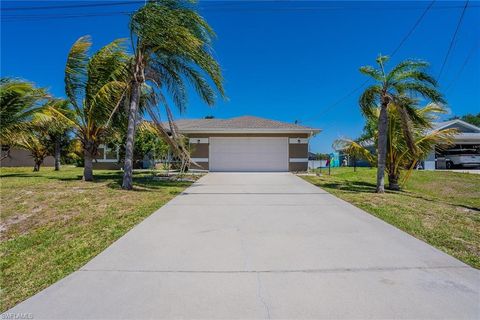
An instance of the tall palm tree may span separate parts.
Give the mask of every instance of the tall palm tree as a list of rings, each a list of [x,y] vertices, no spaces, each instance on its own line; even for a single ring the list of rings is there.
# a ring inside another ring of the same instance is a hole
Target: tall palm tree
[[[362,94],[359,100],[359,103],[363,114],[368,117],[373,115],[377,107],[380,107],[378,121],[378,138],[377,151],[378,155],[377,170],[377,185],[376,190],[379,194],[384,192],[384,179],[387,149],[388,117],[387,110],[389,106],[395,108],[399,113],[403,135],[411,152],[416,152],[416,147],[412,138],[411,124],[412,120],[418,122],[423,121],[417,115],[410,102],[409,97],[414,97],[419,95],[436,103],[444,103],[441,93],[437,90],[437,83],[435,79],[427,74],[425,70],[428,66],[428,62],[413,60],[406,60],[401,62],[388,72],[385,69],[385,65],[389,58],[386,56],[379,56],[376,61],[379,68],[368,66],[364,66],[360,68],[360,72],[371,77],[375,83],[367,88]]]
[[[45,102],[49,98],[45,89],[41,88],[36,88],[32,83],[22,80],[7,78],[0,78],[0,119],[1,123],[0,130],[0,144],[11,147],[13,142],[12,135],[21,130],[25,125],[25,123],[31,120],[33,115],[41,110]],[[8,156],[9,152],[7,151],[0,157],[3,159]]]
[[[68,54],[65,71],[65,91],[72,108],[70,112],[63,112],[54,108],[50,109],[72,126],[75,134],[81,142],[84,156],[84,166],[83,181],[93,181],[93,161],[97,153],[98,148],[108,134],[114,117],[128,93],[128,83],[129,75],[128,71],[129,57],[125,52],[123,46],[123,40],[116,40],[102,48],[89,58],[88,51],[92,43],[87,35],[78,39],[73,45]]]
[[[158,120],[151,108],[159,102],[167,109],[167,115],[171,123],[171,115],[163,92],[168,93],[174,103],[182,112],[185,108],[187,103],[187,82],[193,86],[201,98],[209,105],[213,105],[215,98],[215,91],[205,78],[210,78],[215,88],[224,96],[220,67],[211,54],[211,45],[214,35],[213,31],[204,19],[195,11],[191,3],[172,0],[155,0],[150,2],[133,14],[130,23],[131,38],[134,56],[131,70],[132,78],[130,83],[129,110],[123,183],[122,188],[132,190],[133,156],[135,129],[138,122],[139,108],[142,92],[149,91],[151,98],[146,100],[149,114],[154,120]],[[157,128],[169,144],[173,144],[161,125],[157,123]],[[175,127],[171,124],[173,134],[175,137]]]
[[[387,141],[386,171],[388,176],[389,189],[394,190],[399,190],[400,175],[402,170],[407,171],[403,179],[402,184],[406,183],[412,171],[420,160],[424,160],[435,147],[445,147],[452,143],[456,130],[450,129],[439,131],[433,130],[432,121],[436,119],[439,114],[447,112],[444,107],[431,103],[422,108],[415,107],[417,101],[411,100],[411,108],[415,110],[418,118],[423,120],[412,123],[411,130],[411,137],[416,150],[412,152],[406,137],[402,133],[402,121],[400,112],[396,107],[389,105],[387,109],[388,124]],[[380,108],[376,108],[372,114],[367,118],[367,126],[370,132],[367,134],[366,139],[356,141],[348,139],[339,139],[334,142],[334,148],[342,150],[348,154],[357,158],[365,159],[373,165],[377,163],[378,159],[378,155],[369,150],[370,143],[378,141],[379,133],[377,125],[380,112]]]

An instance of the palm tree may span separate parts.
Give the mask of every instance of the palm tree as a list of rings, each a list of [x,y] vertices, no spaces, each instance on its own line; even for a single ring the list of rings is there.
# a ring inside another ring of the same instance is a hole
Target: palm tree
[[[431,103],[423,108],[416,108],[416,100],[411,99],[409,107],[416,112],[416,119],[422,119],[411,124],[411,136],[415,151],[412,152],[411,147],[407,139],[403,133],[402,116],[398,108],[390,104],[387,108],[388,127],[387,138],[387,149],[385,169],[388,175],[389,189],[394,190],[400,190],[400,176],[402,169],[407,171],[402,182],[402,186],[406,183],[417,163],[427,157],[430,152],[436,147],[444,147],[451,144],[456,131],[452,129],[437,131],[433,130],[432,121],[437,118],[438,114],[447,112],[444,107]],[[368,133],[360,140],[355,141],[348,139],[339,139],[334,142],[334,149],[341,149],[349,155],[364,159],[374,165],[378,162],[378,155],[371,152],[368,148],[371,143],[377,142],[379,138],[378,121],[381,112],[380,108],[376,108],[367,118],[367,125]]]
[[[175,128],[171,121],[171,114],[162,91],[170,95],[174,103],[182,112],[185,108],[187,103],[187,89],[186,82],[190,83],[196,90],[200,97],[209,105],[213,105],[215,98],[215,92],[205,77],[209,78],[222,96],[224,95],[221,72],[218,64],[212,56],[211,42],[214,35],[213,31],[204,19],[193,10],[191,3],[168,0],[156,0],[150,2],[133,14],[130,23],[131,38],[134,56],[131,70],[132,78],[130,84],[129,109],[123,182],[122,187],[126,189],[132,189],[133,155],[135,130],[137,125],[142,92],[149,92],[150,99],[146,99],[149,114],[155,120],[159,120],[153,114],[152,107],[160,102],[166,109],[174,138]],[[170,139],[161,124],[156,121],[158,130],[170,145],[183,152],[187,152]]]
[[[50,117],[45,117],[40,113],[35,114],[30,122],[24,123],[22,130],[15,133],[14,136],[14,146],[29,151],[34,161],[34,165],[33,172],[39,171],[42,164],[47,156],[51,155],[51,151],[49,147],[49,143],[48,139],[49,131],[56,121]]]
[[[46,122],[48,130],[46,132],[48,145],[50,152],[54,157],[54,171],[60,171],[60,161],[62,149],[64,146],[70,142],[69,133],[72,129],[71,122],[74,116],[70,109],[70,106],[68,100],[58,99],[51,99],[45,106],[45,107],[38,115],[39,120]],[[62,113],[62,117],[57,116],[58,113]],[[64,119],[68,117],[68,121]]]
[[[423,119],[418,118],[415,110],[411,108],[411,104],[409,100],[409,96],[414,97],[419,95],[436,103],[444,103],[442,96],[437,89],[437,81],[424,71],[428,66],[428,62],[412,60],[406,60],[400,63],[387,73],[385,70],[385,65],[389,58],[386,56],[379,56],[376,61],[379,67],[366,66],[360,67],[360,72],[371,77],[375,83],[367,88],[362,94],[359,101],[360,106],[363,114],[368,117],[373,115],[377,107],[380,106],[380,110],[378,120],[378,140],[377,151],[378,155],[377,168],[377,185],[376,190],[379,194],[384,192],[384,177],[387,151],[388,117],[387,110],[389,106],[394,107],[398,112],[401,121],[402,133],[411,152],[416,152],[416,147],[413,141],[411,129],[411,121],[419,122]]]
[[[48,98],[48,95],[44,89],[35,87],[32,83],[22,80],[7,78],[0,78],[0,117],[1,121],[0,132],[0,144],[8,146],[8,151],[4,154],[2,154],[1,159],[8,157],[10,149],[14,142],[13,135],[22,130],[26,122],[30,121],[33,115],[41,110],[45,102]]]
[[[78,39],[73,45],[68,55],[65,72],[65,89],[68,100],[72,107],[71,111],[65,112],[52,108],[50,109],[74,128],[74,133],[81,142],[84,156],[84,166],[83,181],[93,181],[93,161],[97,153],[98,148],[108,134],[111,127],[112,119],[120,108],[121,104],[128,92],[128,71],[129,57],[125,52],[123,46],[123,40],[115,40],[98,51],[92,56],[88,57],[88,51],[92,43],[87,35]]]

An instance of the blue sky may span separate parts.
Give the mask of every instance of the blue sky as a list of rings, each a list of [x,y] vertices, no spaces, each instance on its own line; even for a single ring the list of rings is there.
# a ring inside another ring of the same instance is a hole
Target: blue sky
[[[252,115],[290,122],[298,121],[302,124],[323,129],[322,133],[312,140],[311,150],[317,152],[330,152],[333,139],[340,137],[357,137],[360,133],[364,122],[357,103],[359,92],[331,106],[366,79],[357,71],[360,66],[373,63],[379,53],[390,54],[414,24],[430,2],[342,2],[230,1],[224,2],[202,1],[199,10],[216,31],[215,55],[223,67],[228,101],[219,101],[213,109],[203,104],[192,93],[187,112],[176,117],[196,118],[208,115],[223,118],[245,115]],[[81,35],[92,35],[95,50],[117,38],[128,37],[128,13],[140,5],[136,2],[132,4],[103,7],[64,8],[52,10],[2,10],[1,37],[1,76],[22,77],[49,88],[53,95],[64,97],[63,73],[66,55],[72,43]],[[480,23],[480,1],[470,1],[440,83],[452,113],[458,115],[480,111]],[[465,2],[449,2],[437,1],[391,61],[390,66],[406,58],[420,58],[431,62],[430,72],[437,77]],[[38,6],[53,6],[79,4],[94,4],[99,2],[17,1],[2,1],[2,9]]]

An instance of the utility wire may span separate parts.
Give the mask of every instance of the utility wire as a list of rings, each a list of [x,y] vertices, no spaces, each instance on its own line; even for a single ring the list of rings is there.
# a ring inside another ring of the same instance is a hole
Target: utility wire
[[[11,11],[3,12],[3,11],[13,9],[22,9],[22,7],[2,9],[2,22],[24,22],[81,18],[87,18],[107,16],[127,15],[133,12],[108,12],[102,13],[88,12],[84,13],[80,12],[76,13],[72,12],[65,13],[60,12],[48,15],[37,13],[28,15],[20,14],[9,14]],[[361,7],[350,6],[334,7],[264,7],[233,7],[235,3],[227,6],[214,4],[206,6],[207,3],[199,5],[199,9],[205,11],[213,12],[217,11],[226,12],[282,12],[286,13],[299,12],[303,12],[308,13],[320,10],[340,9],[345,10],[349,9],[352,10],[365,9],[365,6]],[[97,7],[128,4],[145,3],[142,1],[130,1],[128,2],[104,3],[63,6],[35,7],[25,7],[24,10],[37,10],[67,8],[80,8]],[[408,9],[416,9],[419,7],[391,6],[384,7],[373,7],[368,9],[387,9],[391,10]],[[436,6],[432,9],[445,9],[460,8],[464,6],[443,6]],[[478,7],[474,5],[469,5],[469,8]],[[400,48],[403,44],[402,42],[399,46]],[[409,37],[407,35],[405,39]]]
[[[0,11],[20,11],[41,10],[50,10],[63,9],[80,8],[101,7],[118,6],[123,5],[142,4],[146,1],[143,0],[134,1],[110,2],[101,3],[81,4],[63,5],[45,6],[15,7],[2,7]]]
[[[430,3],[423,12],[422,14],[417,20],[413,26],[410,30],[404,37],[400,42],[399,44],[394,50],[391,55],[391,57],[393,57],[403,45],[407,39],[408,39],[418,26],[423,19],[427,13],[432,7],[436,0],[432,0]]]
[[[265,7],[259,6],[244,5],[244,3],[235,2],[218,4],[205,2],[198,5],[199,9],[211,11],[220,10],[220,11],[229,10],[237,12],[247,11],[254,12],[268,11],[273,12],[291,12],[300,11],[309,12],[341,9],[339,10],[378,9],[390,9],[388,10],[414,9],[423,8],[423,6],[401,5],[385,5],[379,6],[375,4],[366,7],[363,5],[346,5],[326,6],[322,5],[312,6],[299,6],[296,4],[282,7],[274,6],[276,7],[269,6]],[[106,7],[128,5],[142,4],[146,2],[142,0],[134,0],[130,1],[110,2],[101,3],[83,4],[61,5],[52,6],[8,7],[4,6],[0,8],[3,13],[12,13],[20,11],[37,11],[82,8],[89,8]],[[453,9],[463,7],[456,5],[444,5],[440,6],[436,6],[435,9]],[[14,18],[17,15],[6,15],[2,17]],[[73,13],[69,12],[64,14],[70,15],[66,18],[70,18]],[[77,17],[81,18],[82,16],[79,12]],[[477,7],[476,5],[472,5],[469,7]],[[267,1],[268,4],[274,1]],[[290,4],[292,2],[285,2]]]
[[[25,15],[17,17],[18,16],[3,16],[1,21],[10,22],[27,22],[49,20],[67,19],[76,18],[80,18],[99,17],[110,16],[129,15],[133,13],[130,11],[123,11],[121,12],[114,12],[94,13],[72,14],[57,15],[53,14],[47,15]]]
[[[428,12],[432,7],[436,0],[432,0],[430,4],[428,5],[414,24],[402,39],[399,44],[393,51],[390,57],[393,57],[400,49],[417,28]],[[311,121],[325,114],[335,107],[337,106],[350,97],[365,86],[371,79],[366,79],[361,85],[357,87],[350,91],[335,102],[324,109],[317,115],[304,121],[305,122]]]
[[[379,9],[415,9],[424,8],[422,6],[406,4],[397,6],[387,5],[383,4],[379,5],[375,3],[370,5],[367,7],[362,4],[337,5],[333,6],[332,5],[300,6],[272,7],[252,7],[248,2],[244,3],[239,2],[221,3],[213,3],[203,2],[198,4],[200,8],[225,8],[252,9],[256,10],[258,9],[291,10],[300,9],[313,10],[318,9],[322,10],[329,9]],[[106,7],[139,4],[144,4],[146,0],[133,0],[129,1],[110,1],[97,3],[85,4],[58,5],[48,6],[31,6],[9,7],[2,7],[0,11],[25,11],[50,10],[80,8],[85,8]],[[439,6],[434,9],[449,9],[460,8],[463,6],[452,4]],[[269,4],[277,2],[275,1],[264,1]],[[294,4],[294,2],[287,1],[286,4]],[[248,3],[248,6],[243,5]]]
[[[479,42],[472,46],[472,47],[462,64],[461,67],[455,76],[445,90],[445,92],[447,92],[452,88],[455,83],[460,77],[464,70],[466,66],[474,54],[476,50],[477,49],[478,49],[480,42]]]
[[[443,72],[448,59],[452,50],[453,46],[464,17],[467,8],[469,3],[469,0],[467,0],[463,8],[461,15],[454,32],[451,40],[446,54],[441,67],[437,80],[441,80],[440,79]]]

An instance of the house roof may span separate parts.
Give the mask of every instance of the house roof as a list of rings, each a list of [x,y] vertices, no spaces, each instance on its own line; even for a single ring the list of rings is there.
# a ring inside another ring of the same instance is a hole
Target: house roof
[[[455,119],[451,120],[442,122],[438,122],[433,124],[433,130],[441,130],[449,127],[455,124],[459,124],[462,126],[472,129],[477,132],[480,132],[480,128],[472,124],[471,124],[459,119]]]
[[[317,129],[305,126],[273,120],[251,116],[242,116],[228,119],[187,119],[175,120],[175,123],[181,133],[197,133],[228,132],[235,133],[250,132],[254,133],[258,132],[269,133],[282,133],[286,132],[309,133],[313,134],[321,131]]]

